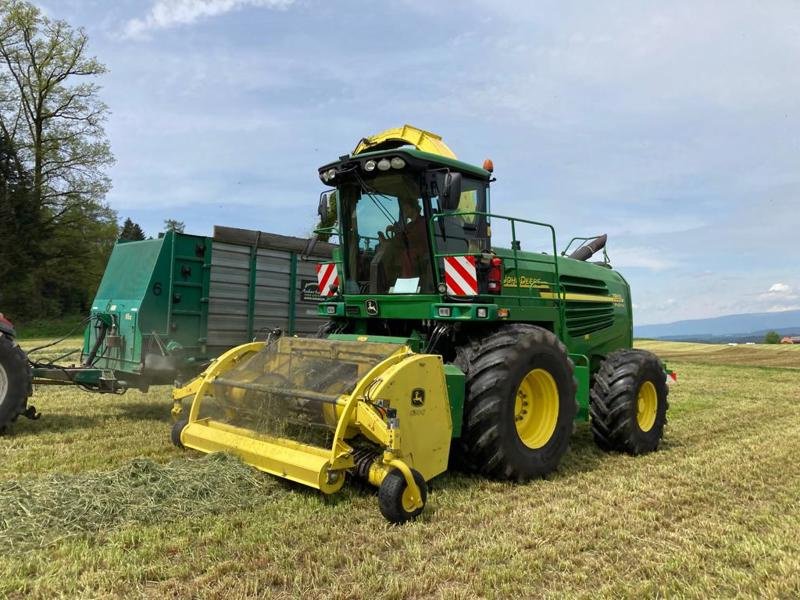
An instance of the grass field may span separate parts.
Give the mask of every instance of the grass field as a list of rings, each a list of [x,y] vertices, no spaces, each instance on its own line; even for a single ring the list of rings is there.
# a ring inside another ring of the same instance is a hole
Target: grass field
[[[800,368],[800,345],[784,344],[754,344],[726,345],[646,340],[637,341],[637,346],[651,351],[657,354],[667,361],[683,361],[695,364],[720,365],[729,365]]]
[[[519,486],[451,473],[434,481],[422,520],[402,527],[388,526],[380,515],[373,490],[352,486],[330,499],[254,471],[225,456],[208,457],[176,450],[169,442],[169,388],[157,388],[145,395],[132,390],[124,396],[96,396],[66,388],[38,388],[34,401],[44,415],[39,421],[18,421],[11,435],[0,439],[0,596],[49,598],[54,596],[426,598],[591,597],[800,597],[800,403],[800,348],[711,347],[643,342],[666,358],[680,377],[671,389],[669,423],[661,452],[637,458],[601,452],[594,447],[587,424],[580,424],[562,468],[550,478]]]

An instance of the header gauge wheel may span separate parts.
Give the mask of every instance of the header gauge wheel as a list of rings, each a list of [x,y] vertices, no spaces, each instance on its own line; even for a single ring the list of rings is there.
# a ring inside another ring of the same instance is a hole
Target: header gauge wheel
[[[185,448],[181,440],[181,434],[183,430],[188,424],[188,420],[184,418],[177,421],[173,424],[171,431],[171,441],[176,447],[181,449],[185,449]]]
[[[422,513],[427,499],[427,486],[424,478],[416,469],[411,470],[415,482],[420,491],[421,497],[421,506],[415,507],[409,488],[402,473],[398,469],[394,469],[386,475],[379,488],[378,497],[380,510],[383,516],[390,522],[396,524],[401,524],[414,519]]]

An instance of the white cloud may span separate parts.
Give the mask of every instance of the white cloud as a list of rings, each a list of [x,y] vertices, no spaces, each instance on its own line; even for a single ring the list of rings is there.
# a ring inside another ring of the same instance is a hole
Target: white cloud
[[[769,293],[782,294],[788,294],[792,292],[792,287],[786,284],[778,282],[772,285],[769,289]]]
[[[263,7],[277,9],[283,9],[292,4],[294,0],[155,0],[146,16],[132,19],[125,24],[124,33],[126,37],[140,37],[150,31],[191,24],[200,19],[221,15],[245,7]]]
[[[790,310],[797,310],[800,306],[797,302],[800,297],[791,285],[781,282],[777,282],[770,286],[767,292],[758,294],[757,299],[757,305],[759,309],[768,312],[780,312]]]
[[[800,310],[800,305],[796,304],[792,305],[777,305],[769,307],[766,312],[782,312],[796,310]]]
[[[793,286],[780,282],[778,282],[770,286],[769,290],[765,293],[763,293],[758,296],[759,300],[778,304],[769,309],[770,311],[779,310],[787,310],[787,308],[777,308],[780,306],[784,306],[790,301],[798,299],[798,294],[793,292]]]

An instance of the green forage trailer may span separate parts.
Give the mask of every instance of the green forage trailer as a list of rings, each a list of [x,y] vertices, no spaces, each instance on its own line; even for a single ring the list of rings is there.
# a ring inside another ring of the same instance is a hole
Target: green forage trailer
[[[332,246],[323,242],[310,244],[304,239],[263,232],[216,226],[212,238],[170,231],[157,239],[117,243],[111,255],[86,322],[82,349],[72,365],[27,359],[15,341],[13,325],[5,318],[0,333],[0,431],[22,414],[33,418],[38,413],[27,404],[34,385],[76,385],[91,392],[122,393],[132,386],[144,390],[155,384],[169,384],[191,377],[204,368],[208,362],[232,346],[269,336],[271,332],[293,335],[313,335],[327,319],[318,315],[317,264],[331,260]]]

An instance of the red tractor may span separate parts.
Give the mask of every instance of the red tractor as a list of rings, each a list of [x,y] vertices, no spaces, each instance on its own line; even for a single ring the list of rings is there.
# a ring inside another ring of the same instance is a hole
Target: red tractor
[[[0,433],[19,416],[27,414],[29,409],[27,403],[28,399],[32,392],[32,369],[27,357],[16,341],[16,334],[13,324],[0,312]]]

